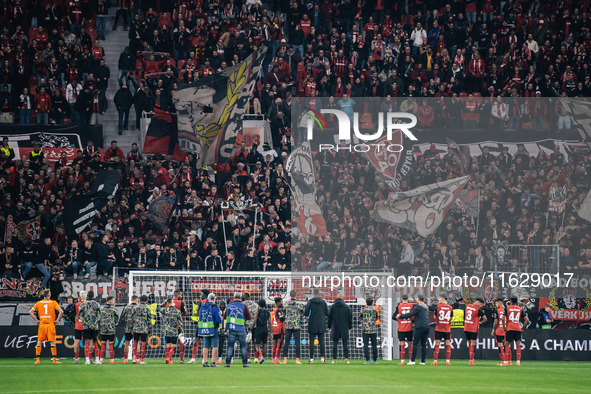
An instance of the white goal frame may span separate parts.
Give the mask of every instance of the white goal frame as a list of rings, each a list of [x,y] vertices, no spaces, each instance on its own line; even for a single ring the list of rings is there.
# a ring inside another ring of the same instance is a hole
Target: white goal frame
[[[341,273],[289,272],[248,271],[232,272],[192,271],[149,271],[133,270],[128,272],[128,301],[134,295],[153,294],[142,289],[140,294],[134,294],[136,283],[142,278],[183,278],[188,282],[196,278],[207,280],[207,278],[224,279],[248,279],[257,278],[265,279],[260,293],[268,303],[273,301],[268,290],[268,281],[277,280],[287,280],[286,295],[293,287],[293,279],[301,279],[305,277],[313,277],[317,278],[332,275],[341,276]],[[397,341],[393,334],[395,325],[391,318],[395,306],[393,298],[395,296],[392,288],[386,285],[386,279],[392,273],[372,272],[367,276],[377,276],[380,280],[380,294],[376,303],[381,309],[380,319],[382,323],[380,329],[382,359],[387,360],[392,360],[394,356],[394,346],[397,346]],[[353,291],[355,301],[347,301],[348,305],[359,308],[365,304],[364,292],[367,290],[361,286],[348,291]],[[346,275],[363,277],[366,273],[353,272]],[[350,346],[357,346],[350,337]],[[327,339],[327,345],[330,350],[331,341]],[[327,301],[330,306],[333,302]],[[188,287],[185,282],[185,289]]]

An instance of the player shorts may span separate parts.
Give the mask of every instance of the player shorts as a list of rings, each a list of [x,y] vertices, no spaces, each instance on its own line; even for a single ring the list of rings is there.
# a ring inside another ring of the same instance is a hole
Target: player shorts
[[[78,340],[82,340],[83,330],[74,329],[74,339]]]
[[[125,333],[124,341],[130,341],[134,338],[134,334],[132,333],[126,332],[128,333]]]
[[[435,331],[435,340],[441,340],[445,341],[446,340],[450,340],[451,336],[451,332],[447,332]]]
[[[146,333],[134,333],[134,335],[133,337],[136,342],[147,342],[148,336],[148,334]]]
[[[52,322],[52,324],[40,324],[38,330],[38,342],[42,342],[46,341],[55,342],[56,340],[56,331],[55,326]]]
[[[100,340],[103,341],[109,341],[114,342],[115,340],[115,334],[100,334]]]
[[[465,336],[467,340],[477,340],[478,336],[478,333],[476,332],[471,332],[465,331]]]
[[[269,335],[268,330],[261,329],[257,329],[255,328],[253,335],[253,340],[255,344],[260,344],[262,345],[266,343]]]
[[[219,346],[219,336],[217,333],[213,336],[203,337],[203,348],[205,349],[218,348]]]
[[[497,344],[498,343],[500,343],[504,342],[505,338],[505,336],[501,335],[495,335]]]
[[[400,332],[399,330],[398,335],[399,342],[400,341],[409,341],[409,342],[413,340],[413,331]]]
[[[512,343],[514,341],[521,341],[522,339],[522,332],[520,331],[511,330],[506,332],[505,339],[508,343]]]
[[[83,336],[84,340],[91,340],[96,341],[98,334],[97,330],[88,329],[84,329],[83,332]]]
[[[166,344],[171,344],[176,345],[178,341],[178,336],[164,336]]]
[[[278,334],[273,334],[273,338],[274,340],[278,340],[280,339],[285,335],[282,333]]]

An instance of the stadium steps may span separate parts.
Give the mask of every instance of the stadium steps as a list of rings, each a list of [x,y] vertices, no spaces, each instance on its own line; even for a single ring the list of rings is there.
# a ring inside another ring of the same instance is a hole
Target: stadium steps
[[[109,17],[106,28],[105,35],[106,40],[101,42],[106,58],[106,65],[109,67],[111,75],[106,93],[109,107],[103,118],[103,128],[104,148],[109,148],[111,140],[115,140],[126,155],[131,148],[131,144],[135,142],[139,144],[139,132],[135,130],[135,113],[132,106],[130,113],[129,130],[123,131],[123,135],[118,135],[118,114],[113,99],[119,87],[117,80],[118,72],[118,63],[119,55],[129,43],[128,31],[124,31],[120,21],[117,31],[112,31],[116,7],[111,7],[109,11]]]

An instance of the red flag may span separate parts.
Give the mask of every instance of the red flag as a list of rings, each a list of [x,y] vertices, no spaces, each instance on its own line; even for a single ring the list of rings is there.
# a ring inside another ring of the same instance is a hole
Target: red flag
[[[186,154],[180,150],[178,139],[178,128],[176,115],[166,111],[155,109],[154,113],[147,131],[144,143],[143,150],[143,154],[157,154],[172,155],[174,160],[181,161],[185,161]]]

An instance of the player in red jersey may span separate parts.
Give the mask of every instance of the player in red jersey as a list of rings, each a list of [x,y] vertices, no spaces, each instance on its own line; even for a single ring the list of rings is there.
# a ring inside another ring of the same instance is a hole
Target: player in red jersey
[[[487,319],[482,308],[481,308],[484,303],[484,300],[479,298],[473,303],[466,306],[464,313],[464,328],[465,334],[469,347],[469,356],[470,358],[469,365],[475,365],[475,361],[474,359],[476,342],[478,335],[479,326],[487,321]]]
[[[188,315],[183,298],[182,292],[180,290],[176,290],[174,293],[173,303],[175,308],[181,312],[181,319]],[[184,341],[183,328],[179,327],[178,331],[180,336],[179,340],[179,344],[180,364],[184,363]],[[170,357],[172,360],[172,353]]]
[[[529,321],[528,318],[523,311],[518,305],[518,299],[515,297],[511,297],[511,304],[504,308],[504,316],[503,316],[505,332],[505,361],[502,366],[511,365],[511,346],[514,341],[516,344],[516,366],[521,366],[520,362],[521,360],[521,346],[522,324],[524,328]]]
[[[283,306],[283,301],[281,297],[276,297],[274,301],[275,301],[275,306],[273,310],[270,318],[272,330],[273,337],[273,341],[272,364],[280,364],[279,357],[281,353],[281,346],[283,342],[283,338],[285,333],[285,316]]]
[[[505,338],[504,319],[504,309],[505,307],[502,299],[498,298],[495,302],[495,309],[493,312],[493,320],[494,318],[493,328],[491,334],[496,340],[499,352],[499,355],[501,363],[502,366],[505,360],[504,352],[505,354],[504,345]]]
[[[439,299],[439,303],[436,308],[436,319],[435,336],[434,359],[432,365],[438,365],[438,359],[440,348],[440,343],[442,339],[445,343],[446,353],[446,365],[451,365],[450,359],[451,357],[451,347],[450,343],[451,335],[451,321],[453,317],[453,307],[447,303],[447,298],[442,295]]]
[[[408,347],[409,358],[411,357],[413,348],[412,342],[413,340],[413,318],[408,318],[406,319],[398,319],[398,338],[400,342],[400,357],[401,361],[397,365],[405,365],[405,348]],[[402,295],[401,300],[402,302],[398,304],[392,317],[393,320],[396,320],[396,316],[405,314],[411,312],[413,308],[413,305],[409,303],[407,295]]]
[[[75,305],[75,310],[76,314],[74,336],[74,364],[78,364],[79,358],[80,342],[82,338],[82,334],[83,330],[82,323],[79,318],[79,308],[82,303],[86,300],[86,291],[83,290],[79,292],[78,302]]]

